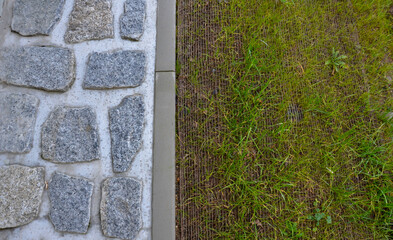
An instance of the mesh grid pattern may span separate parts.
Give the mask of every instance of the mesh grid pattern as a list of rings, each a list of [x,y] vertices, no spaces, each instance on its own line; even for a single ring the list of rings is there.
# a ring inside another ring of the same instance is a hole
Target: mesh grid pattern
[[[224,211],[226,199],[230,197],[226,190],[218,191],[214,190],[219,180],[213,175],[209,175],[219,164],[219,158],[210,154],[202,144],[209,144],[209,141],[220,141],[218,136],[220,131],[225,131],[220,114],[209,115],[210,112],[219,112],[216,105],[211,105],[211,99],[218,99],[225,104],[225,92],[229,91],[225,75],[220,70],[220,64],[224,61],[221,55],[217,53],[217,48],[224,49],[225,53],[232,55],[234,61],[244,59],[241,33],[234,35],[231,44],[219,41],[221,26],[214,20],[218,19],[222,22],[231,22],[230,15],[226,14],[221,0],[213,1],[177,0],[177,7],[177,121],[177,181],[176,190],[177,212],[176,216],[177,226],[177,239],[215,239],[215,229],[225,230],[229,223],[228,211]],[[284,73],[283,79],[274,86],[274,97],[264,99],[267,107],[261,114],[259,127],[267,132],[277,130],[275,125],[288,119],[294,122],[293,137],[304,134],[328,136],[331,132],[328,128],[323,132],[314,131],[314,127],[319,124],[320,119],[309,121],[302,121],[307,117],[302,108],[302,102],[309,92],[305,91],[307,87],[304,82],[294,85],[286,81]],[[338,12],[334,7],[339,0],[330,2],[313,0],[305,0],[305,4],[327,4],[329,9],[326,19],[329,24],[322,30],[324,34],[331,32],[334,37],[331,41],[336,41],[341,44],[343,52],[349,52],[359,56],[351,60],[353,65],[362,66],[362,55],[355,46],[360,44],[351,1],[344,1],[348,6],[344,12]],[[296,74],[304,72],[305,60],[302,55],[302,51],[313,45],[318,33],[307,40],[298,41],[292,50],[284,53],[285,70]],[[352,88],[336,86],[343,101],[355,102],[357,97],[369,91],[365,70],[353,77]],[[313,183],[311,178],[309,182],[300,183],[292,193],[293,197],[306,202],[312,207],[315,197],[322,194],[317,186],[310,187]],[[261,214],[267,221],[254,223],[266,239],[276,239],[282,237],[273,226],[275,222],[268,210],[261,210]],[[358,231],[356,225],[344,224],[335,230],[343,233],[346,239],[372,239],[372,235],[365,230]],[[285,30],[288,43],[292,35],[301,29],[314,27],[306,18],[290,25],[280,27]],[[278,140],[266,133],[263,148],[274,148]],[[330,54],[329,50],[322,49],[315,54],[318,59],[326,59]],[[316,84],[331,77],[329,73],[321,71],[320,79],[310,79]],[[267,151],[265,164],[271,164],[270,159],[275,157],[274,153]],[[260,176],[261,172],[256,169],[247,174],[251,177]],[[287,106],[285,114],[276,107],[284,102]],[[318,91],[323,92],[329,90],[326,84],[320,84]],[[268,25],[260,29],[266,34],[272,33]],[[197,199],[203,194],[206,201],[203,205]],[[270,189],[272,197],[280,194],[277,190]],[[297,147],[296,143],[287,148],[288,152]],[[254,77],[260,80],[267,79],[268,75]],[[367,119],[371,122],[376,120],[374,115]],[[343,116],[352,115],[350,108]],[[236,218],[236,212],[232,212],[231,219]],[[353,122],[349,122],[346,128],[350,129]],[[349,38],[353,44],[345,45]],[[280,201],[279,205],[284,208],[285,203]],[[286,89],[293,89],[289,93]],[[338,215],[341,209],[337,209]]]

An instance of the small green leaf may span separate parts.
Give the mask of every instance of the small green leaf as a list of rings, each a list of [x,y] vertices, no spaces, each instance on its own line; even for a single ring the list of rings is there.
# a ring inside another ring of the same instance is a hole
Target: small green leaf
[[[328,224],[332,224],[332,219],[330,215],[328,215],[326,219],[327,223]]]
[[[319,229],[316,227],[315,227],[313,228],[313,232],[315,232]]]
[[[325,217],[325,213],[316,213],[315,216],[315,218],[318,222]]]

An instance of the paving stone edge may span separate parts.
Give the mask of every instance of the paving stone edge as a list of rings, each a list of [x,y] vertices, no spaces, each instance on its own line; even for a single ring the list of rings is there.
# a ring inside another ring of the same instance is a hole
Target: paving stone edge
[[[152,219],[152,240],[164,239],[169,240],[175,240],[176,236],[175,211],[175,85],[176,81],[175,76],[175,67],[176,27],[176,0],[157,0],[157,29],[156,70],[155,84],[154,123],[153,164]]]

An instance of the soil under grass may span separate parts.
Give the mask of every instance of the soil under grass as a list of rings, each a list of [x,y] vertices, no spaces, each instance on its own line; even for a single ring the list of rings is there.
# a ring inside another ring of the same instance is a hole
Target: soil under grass
[[[334,1],[320,0],[230,0],[226,1],[178,0],[177,110],[177,230],[177,239],[393,239],[393,119],[389,119],[389,113],[393,111],[393,20],[390,0],[338,0]],[[333,48],[346,57],[336,71],[327,61],[331,60]]]

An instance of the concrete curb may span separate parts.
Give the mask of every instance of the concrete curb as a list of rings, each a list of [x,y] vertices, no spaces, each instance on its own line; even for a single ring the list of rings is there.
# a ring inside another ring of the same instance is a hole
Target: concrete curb
[[[175,41],[176,31],[176,0],[158,0],[157,23],[157,38],[156,61],[155,94],[154,127],[153,164],[153,181],[152,204],[152,240],[175,240],[175,81],[175,49],[176,45]]]
[[[175,72],[175,53],[176,44],[175,40],[176,36],[176,0],[158,0],[157,23],[157,35],[156,64],[156,72],[166,72],[170,71]]]
[[[156,72],[155,101],[154,143],[153,158],[153,178],[152,211],[152,240],[170,240],[175,239],[175,99],[174,95],[175,79],[175,73],[171,72]]]

